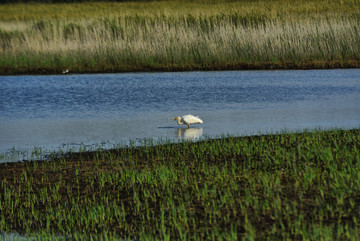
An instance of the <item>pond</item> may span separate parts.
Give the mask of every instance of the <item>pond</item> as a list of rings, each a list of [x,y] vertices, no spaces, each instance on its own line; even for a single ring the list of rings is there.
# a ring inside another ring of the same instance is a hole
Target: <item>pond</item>
[[[196,139],[204,137],[216,137],[229,134],[234,136],[273,133],[318,128],[322,129],[337,128],[347,129],[360,127],[360,69],[337,69],[331,70],[251,71],[182,72],[168,73],[138,73],[63,75],[43,76],[0,76],[0,153],[6,153],[12,150],[29,150],[35,147],[51,150],[56,150],[65,146],[94,145],[100,144],[108,146],[121,143],[127,144],[129,140],[160,139],[174,140],[183,139]],[[187,114],[197,115],[205,122],[200,125],[193,125],[190,130],[184,125],[179,127],[173,117]]]

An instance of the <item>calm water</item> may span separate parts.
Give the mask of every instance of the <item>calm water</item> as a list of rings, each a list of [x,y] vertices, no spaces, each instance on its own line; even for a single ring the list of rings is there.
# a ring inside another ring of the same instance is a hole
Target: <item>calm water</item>
[[[90,145],[105,142],[109,144],[120,143],[147,138],[165,138],[174,140],[226,134],[237,135],[248,135],[262,133],[271,133],[287,130],[293,131],[317,128],[360,128],[360,69],[344,70],[276,71],[243,71],[209,72],[104,74],[40,76],[18,76],[0,77],[0,153],[7,152],[14,147],[21,150],[37,147],[43,147],[47,149],[56,149],[64,145],[76,146],[80,144]],[[199,115],[205,123],[188,130],[183,126],[178,126],[173,118],[178,115],[190,114]]]

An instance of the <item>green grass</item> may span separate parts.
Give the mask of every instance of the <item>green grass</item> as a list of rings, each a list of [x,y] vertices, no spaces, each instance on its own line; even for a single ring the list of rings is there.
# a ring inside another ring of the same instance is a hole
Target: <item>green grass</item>
[[[0,164],[0,233],[18,233],[46,240],[50,237],[70,237],[76,239],[90,238],[99,239],[166,240],[171,239],[252,240],[256,239],[341,240],[358,240],[360,211],[360,129],[345,131],[341,130],[244,137],[230,137],[197,142],[167,143],[152,145],[150,141],[147,146],[92,152],[74,153],[58,160]]]
[[[200,0],[194,1],[175,1],[106,3],[44,4],[0,4],[0,74],[33,73],[60,73],[65,69],[70,69],[71,73],[82,72],[162,71],[193,70],[258,69],[331,68],[360,67],[360,0],[339,0],[323,1],[307,0],[289,1],[285,0],[273,1],[215,1]]]

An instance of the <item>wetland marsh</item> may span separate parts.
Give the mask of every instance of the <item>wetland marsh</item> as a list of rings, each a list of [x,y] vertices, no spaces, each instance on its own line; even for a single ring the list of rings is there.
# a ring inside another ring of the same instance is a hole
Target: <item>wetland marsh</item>
[[[171,1],[98,2],[64,4],[18,3],[0,4],[0,75],[0,204],[0,240],[232,240],[358,240],[360,231],[360,69],[332,69],[360,67],[360,0],[239,1],[175,0]],[[333,70],[194,72],[103,74],[107,72],[266,69],[315,69]],[[189,113],[201,116],[205,124],[190,129],[179,128],[172,117]],[[33,74],[58,74],[64,71],[69,75],[28,75]],[[49,152],[56,154],[37,161]],[[79,75],[75,73],[102,73]]]
[[[63,137],[78,136],[80,131],[93,135],[95,124],[85,127],[87,123],[109,118],[96,132],[108,134],[118,128],[111,119],[119,120],[122,115],[135,129],[139,127],[142,137],[149,129],[152,136],[158,131],[172,132],[164,141],[145,140],[139,145],[106,150],[72,152],[43,161],[12,162],[0,163],[0,238],[16,237],[43,240],[90,240],[147,240],[162,239],[200,240],[311,239],[357,239],[359,231],[360,171],[359,90],[359,69],[348,70],[261,71],[108,74],[104,75],[22,76],[0,78],[3,93],[1,109],[2,133],[11,133],[11,122],[22,123],[12,130],[38,132],[49,141],[53,133],[62,133],[64,123],[70,122],[70,127]],[[198,141],[171,142],[171,136],[182,139],[187,129],[179,128],[171,118],[180,110],[184,112],[197,111],[206,122],[199,128],[191,128],[190,140],[195,137]],[[197,129],[201,129],[200,135],[209,135],[220,127],[233,131],[229,134],[250,135],[241,137],[199,138]],[[304,128],[343,128],[349,130],[309,131],[294,133],[270,134],[282,131],[285,126],[292,132]],[[56,120],[57,124],[48,129],[61,128],[56,132],[46,133],[43,124]],[[151,115],[162,116],[156,121],[149,121]],[[266,135],[253,135],[261,130],[265,127]],[[28,134],[30,143],[40,139]],[[114,134],[118,141],[122,137],[123,131]],[[12,138],[10,134],[7,139],[1,139],[3,144]],[[80,117],[80,124],[72,125],[76,119]],[[136,98],[139,102],[133,103],[131,98]]]

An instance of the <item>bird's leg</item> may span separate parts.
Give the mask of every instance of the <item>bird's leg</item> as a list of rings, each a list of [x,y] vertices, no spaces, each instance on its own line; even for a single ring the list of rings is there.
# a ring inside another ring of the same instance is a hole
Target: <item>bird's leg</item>
[[[188,128],[190,128],[190,124],[188,124]]]

